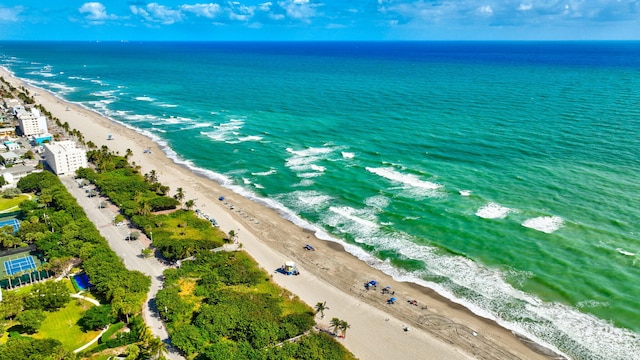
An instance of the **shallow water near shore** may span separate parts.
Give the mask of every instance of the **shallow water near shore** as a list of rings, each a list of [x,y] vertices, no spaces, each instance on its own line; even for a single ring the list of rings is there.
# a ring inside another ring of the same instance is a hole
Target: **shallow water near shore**
[[[248,197],[259,199],[303,226],[314,227],[320,237],[345,243],[349,251],[400,279],[425,285],[485,316],[574,358],[633,359],[639,352],[640,315],[637,310],[640,240],[636,222],[639,217],[638,156],[640,80],[636,75],[640,56],[639,43],[596,43],[0,43],[0,64],[34,85],[99,112],[168,144],[168,154],[196,169],[200,169]]]

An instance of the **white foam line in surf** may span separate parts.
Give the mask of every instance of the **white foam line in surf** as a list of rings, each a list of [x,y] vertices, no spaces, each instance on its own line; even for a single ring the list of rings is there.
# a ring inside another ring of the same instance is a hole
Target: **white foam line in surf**
[[[252,173],[252,175],[257,176],[266,176],[271,175],[276,173],[278,172],[274,169],[271,169],[271,170],[263,172],[256,172]]]
[[[491,202],[479,208],[476,212],[476,216],[483,218],[490,219],[502,219],[506,217],[508,213],[512,212],[513,210],[509,208],[500,205],[496,203]]]
[[[425,189],[428,190],[435,190],[440,189],[442,185],[427,181],[419,179],[416,175],[410,174],[404,174],[390,168],[380,168],[366,167],[366,170],[372,173],[387,179],[407,186]]]
[[[522,224],[522,226],[529,228],[546,233],[552,233],[562,227],[564,223],[564,219],[558,216],[542,216],[525,220]]]

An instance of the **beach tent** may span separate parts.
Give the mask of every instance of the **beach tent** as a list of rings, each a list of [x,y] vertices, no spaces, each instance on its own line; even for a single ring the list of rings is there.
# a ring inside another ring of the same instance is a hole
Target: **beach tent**
[[[298,275],[299,273],[293,261],[286,261],[284,265],[284,272],[288,275]]]
[[[394,297],[392,297],[388,299],[387,302],[389,304],[394,304],[396,300],[396,298]]]

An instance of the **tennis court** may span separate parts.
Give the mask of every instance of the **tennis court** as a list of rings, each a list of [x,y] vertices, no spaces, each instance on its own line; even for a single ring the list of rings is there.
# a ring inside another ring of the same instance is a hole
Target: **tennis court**
[[[13,218],[12,219],[2,220],[0,220],[0,228],[4,226],[10,225],[11,226],[14,228],[14,232],[16,232],[18,231],[20,227],[20,223],[17,219]]]
[[[34,269],[37,267],[33,258],[34,257],[30,255],[21,258],[4,261],[4,265],[6,274],[11,275],[24,271]]]

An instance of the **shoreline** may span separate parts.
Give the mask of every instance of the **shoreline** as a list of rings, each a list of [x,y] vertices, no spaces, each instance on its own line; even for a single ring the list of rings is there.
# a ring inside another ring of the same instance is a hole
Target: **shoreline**
[[[170,187],[172,194],[178,186],[183,188],[187,199],[195,199],[197,208],[215,218],[225,232],[236,229],[244,248],[269,274],[286,260],[294,260],[303,275],[294,278],[274,275],[274,281],[296,294],[311,306],[317,302],[326,301],[329,308],[326,319],[318,319],[318,327],[327,326],[330,317],[340,317],[353,325],[348,335],[343,341],[344,345],[358,357],[364,359],[396,357],[417,358],[426,352],[437,358],[466,358],[470,356],[489,359],[547,359],[556,355],[547,356],[535,351],[517,335],[493,321],[474,314],[467,308],[442,296],[434,290],[415,283],[397,281],[348,252],[341,243],[316,238],[311,230],[303,228],[282,217],[278,211],[247,198],[210,178],[169,157],[160,143],[128,126],[116,122],[84,106],[66,101],[45,90],[34,87],[17,78],[4,68],[0,68],[0,74],[15,87],[23,86],[29,89],[35,100],[63,122],[82,133],[86,141],[92,141],[98,146],[107,145],[110,150],[124,153],[128,148],[134,152],[131,161],[142,167],[142,174],[155,169],[161,182]],[[387,295],[365,290],[363,283],[375,278],[382,287],[389,285],[395,292],[399,302],[394,305],[386,304]],[[310,252],[302,249],[306,243],[313,245],[317,251]],[[415,298],[421,306],[412,306],[406,302]],[[225,197],[225,203],[218,201],[219,195]],[[403,332],[403,326],[408,326],[412,331]],[[114,134],[113,140],[107,140],[107,134]],[[151,149],[151,154],[143,152],[147,149]],[[324,289],[320,293],[313,287]]]

